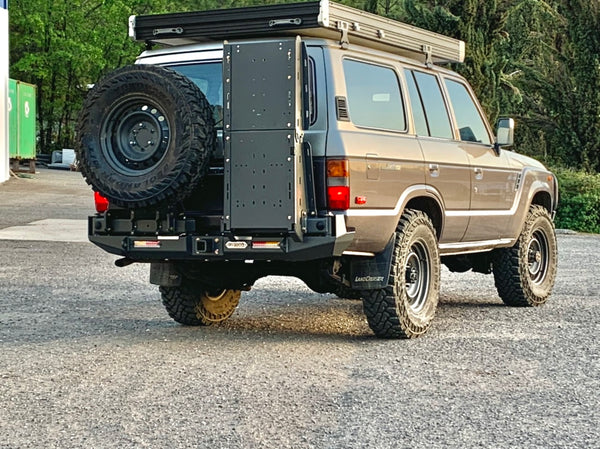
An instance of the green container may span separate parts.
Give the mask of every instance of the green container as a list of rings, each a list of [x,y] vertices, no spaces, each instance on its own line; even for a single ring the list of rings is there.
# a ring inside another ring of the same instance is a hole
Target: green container
[[[18,112],[17,103],[18,105],[17,96],[17,81],[9,78],[9,95],[8,100],[9,122],[9,154],[12,159],[14,152],[15,156],[17,154],[18,134]]]
[[[36,86],[11,79],[9,81],[9,157],[17,159],[34,159],[36,156]]]

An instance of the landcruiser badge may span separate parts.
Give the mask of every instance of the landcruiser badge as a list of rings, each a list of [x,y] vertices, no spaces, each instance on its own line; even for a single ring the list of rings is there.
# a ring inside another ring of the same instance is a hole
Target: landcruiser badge
[[[354,282],[379,282],[383,281],[384,277],[382,276],[356,276],[354,280]]]
[[[244,241],[229,241],[225,243],[225,247],[228,249],[245,249],[248,247],[248,243]]]

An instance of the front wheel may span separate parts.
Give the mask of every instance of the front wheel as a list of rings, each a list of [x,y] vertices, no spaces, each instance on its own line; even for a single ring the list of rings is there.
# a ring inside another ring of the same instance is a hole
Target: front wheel
[[[241,294],[240,290],[223,289],[212,291],[201,284],[184,278],[181,285],[176,287],[169,287],[161,286],[160,290],[162,297],[162,301],[170,317],[180,324],[191,326],[211,325],[225,321],[232,315],[239,303]]]
[[[541,206],[533,205],[529,211],[519,238],[513,247],[496,250],[494,254],[493,271],[496,287],[499,294],[504,303],[510,306],[532,307],[544,304],[547,300],[554,285],[557,268],[557,244],[553,222],[547,210]]]
[[[364,312],[371,328],[379,338],[413,338],[422,335],[429,329],[438,304],[440,283],[440,259],[435,231],[429,217],[422,212],[408,209],[402,216],[396,231],[395,245],[392,259],[388,284],[385,288],[364,292],[363,301]]]

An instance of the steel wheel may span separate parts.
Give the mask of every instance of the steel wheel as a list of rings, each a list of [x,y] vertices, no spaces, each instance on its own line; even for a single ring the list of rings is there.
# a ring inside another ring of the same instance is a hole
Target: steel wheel
[[[440,272],[440,258],[435,230],[429,217],[422,212],[413,210],[405,210],[396,231],[388,284],[385,288],[363,292],[363,307],[371,328],[378,337],[387,338],[413,338],[424,334],[430,327],[438,304]]]
[[[138,95],[130,99],[126,98],[109,113],[103,121],[101,146],[104,156],[108,162],[117,171],[125,175],[141,175],[147,173],[163,160],[170,143],[171,130],[169,122],[161,108],[152,104],[150,99],[143,100]]]
[[[534,233],[528,245],[527,251],[529,276],[530,276],[532,282],[536,284],[541,284],[547,275],[549,259],[549,246],[547,237],[541,229],[534,232]]]
[[[430,266],[430,257],[426,245],[421,241],[417,241],[412,245],[411,250],[407,258],[405,265],[406,291],[408,303],[411,308],[416,314],[422,309],[426,301],[428,293],[431,273]]]
[[[162,302],[170,316],[179,323],[192,326],[209,325],[223,322],[233,314],[239,302],[242,291],[227,289],[212,291],[198,281],[184,277],[180,286],[173,287],[161,286]]]
[[[238,290],[232,290],[225,289],[215,292],[204,292],[201,296],[199,301],[195,309],[197,317],[207,324],[218,323],[223,321],[230,317],[239,303],[241,292]]]
[[[77,153],[80,169],[87,182],[113,205],[129,208],[149,207],[161,204],[174,204],[187,198],[194,192],[206,175],[210,155],[215,147],[215,127],[211,106],[202,92],[191,80],[165,67],[139,64],[118,69],[99,82],[90,92],[81,110],[77,131],[78,136]]]
[[[557,245],[553,222],[548,211],[541,206],[534,205],[530,209],[519,238],[513,247],[496,250],[493,257],[493,271],[495,283],[498,293],[505,304],[513,306],[538,306],[546,302],[552,290],[556,276],[557,264]]]

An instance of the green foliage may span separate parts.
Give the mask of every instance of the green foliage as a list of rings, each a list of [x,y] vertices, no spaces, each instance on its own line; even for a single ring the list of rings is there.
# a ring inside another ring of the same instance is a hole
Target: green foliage
[[[517,120],[516,149],[551,165],[567,166],[592,172],[600,172],[600,0],[338,0],[343,3],[464,40],[467,50],[466,63],[452,66],[470,81],[492,124],[501,116],[511,116]],[[109,71],[133,61],[143,47],[127,38],[128,15],[222,8],[283,2],[287,0],[10,0],[11,77],[38,85],[38,124],[41,151],[72,146],[74,122],[88,86]]]
[[[40,150],[46,152],[54,149],[73,146],[74,123],[89,84],[94,84],[104,73],[133,60],[142,47],[127,38],[127,19],[130,14],[164,10],[166,6],[166,0],[137,1],[115,0],[12,0],[9,8],[11,61],[10,72],[11,77],[37,85],[38,89],[38,123]]]
[[[592,233],[600,233],[600,174],[591,174],[584,172],[563,169],[556,172],[559,184],[560,199],[556,219],[556,227],[563,228]]]

